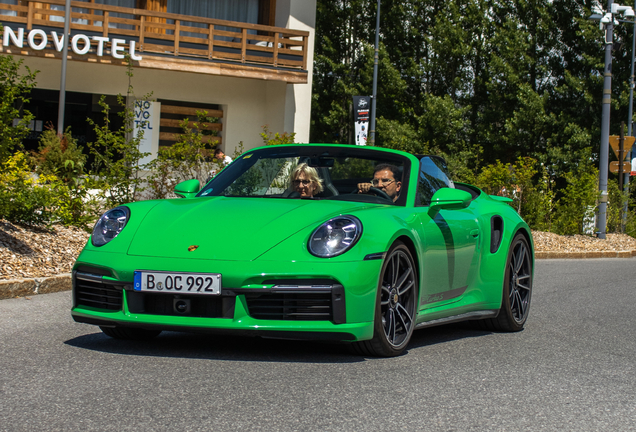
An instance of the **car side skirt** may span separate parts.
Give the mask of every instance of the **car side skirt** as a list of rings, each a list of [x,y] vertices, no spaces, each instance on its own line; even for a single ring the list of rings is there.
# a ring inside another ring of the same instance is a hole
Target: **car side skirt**
[[[426,328],[441,325],[459,322],[472,320],[476,320],[494,318],[498,317],[499,310],[497,309],[495,310],[486,310],[470,312],[458,315],[437,319],[435,319],[417,324],[415,328],[416,329]]]

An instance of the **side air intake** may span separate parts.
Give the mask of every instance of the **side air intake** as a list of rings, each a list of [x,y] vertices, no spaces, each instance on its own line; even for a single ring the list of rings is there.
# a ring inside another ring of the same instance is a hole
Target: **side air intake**
[[[494,254],[499,248],[501,243],[503,232],[503,219],[499,216],[493,216],[491,219],[491,233],[490,252]]]

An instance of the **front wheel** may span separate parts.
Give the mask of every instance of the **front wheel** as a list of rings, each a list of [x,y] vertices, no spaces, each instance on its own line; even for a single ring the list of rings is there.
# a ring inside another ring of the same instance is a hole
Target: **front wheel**
[[[417,273],[414,261],[408,248],[402,242],[397,242],[390,250],[386,257],[381,270],[376,302],[374,324],[374,335],[371,340],[352,343],[355,351],[360,354],[386,357],[401,355],[409,343],[415,324],[415,316],[417,307],[418,287]]]

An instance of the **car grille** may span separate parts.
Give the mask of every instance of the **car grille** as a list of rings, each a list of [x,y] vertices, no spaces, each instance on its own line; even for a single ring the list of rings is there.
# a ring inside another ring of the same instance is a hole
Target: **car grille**
[[[183,316],[213,318],[226,318],[229,307],[228,303],[224,309],[224,303],[232,302],[232,311],[235,298],[223,298],[219,296],[175,295],[163,293],[159,294],[134,292],[135,291],[127,291],[127,300],[129,311],[136,314],[144,314],[170,316]],[[183,300],[188,302],[188,311],[182,314],[175,309],[175,301]]]
[[[79,306],[83,306],[116,311],[122,310],[122,294],[123,286],[114,284],[110,282],[101,281],[101,276],[86,275],[79,273],[75,275],[74,288],[75,304]]]
[[[331,321],[335,323],[341,323],[345,322],[344,288],[340,285],[325,286],[307,285],[276,285],[271,289],[263,291],[251,291],[245,295],[249,315],[254,318],[265,320],[319,321]]]
[[[331,293],[308,294],[302,293],[283,293],[281,294],[266,294],[254,296],[253,294],[247,295],[246,298],[250,316],[258,319],[273,320],[332,320]]]

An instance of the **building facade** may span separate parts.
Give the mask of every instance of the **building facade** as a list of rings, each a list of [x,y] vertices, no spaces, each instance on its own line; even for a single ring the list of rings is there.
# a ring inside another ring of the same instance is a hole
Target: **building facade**
[[[134,90],[136,127],[144,129],[144,150],[155,154],[159,146],[170,145],[175,141],[183,118],[193,119],[196,111],[206,111],[213,119],[204,127],[215,132],[208,140],[231,156],[241,141],[247,150],[262,144],[261,133],[265,124],[273,132],[295,132],[297,142],[307,142],[309,137],[316,0],[101,0],[71,1],[70,37],[64,39],[65,0],[32,1],[0,0],[0,21],[3,26],[1,54],[13,54],[33,70],[39,70],[29,109],[35,115],[30,140],[35,141],[44,128],[57,125],[58,105],[64,44],[68,44],[65,116],[64,124],[80,142],[91,141],[92,133],[85,118],[97,119],[102,116],[99,101],[103,95],[110,105],[119,93],[125,96],[130,82]],[[132,79],[127,73],[129,63],[132,67]]]

